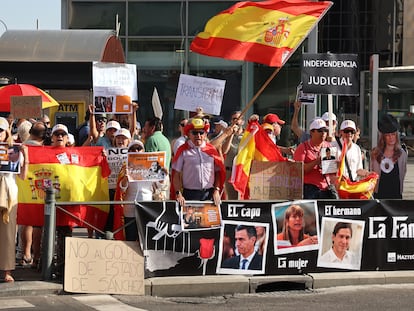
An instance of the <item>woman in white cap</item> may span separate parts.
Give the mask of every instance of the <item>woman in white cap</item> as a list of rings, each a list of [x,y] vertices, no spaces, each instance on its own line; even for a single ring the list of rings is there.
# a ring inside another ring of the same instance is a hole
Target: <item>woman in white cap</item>
[[[363,168],[362,155],[360,147],[354,143],[354,137],[356,133],[356,126],[354,121],[350,120],[345,120],[341,123],[340,130],[340,138],[333,142],[332,141],[332,146],[337,147],[338,153],[338,161],[341,157],[341,151],[345,143],[346,145],[345,168],[343,174],[343,176],[348,178],[352,181],[357,181],[365,177],[369,174],[369,171]]]
[[[6,282],[14,282],[11,271],[15,269],[15,255],[16,237],[17,207],[18,189],[15,178],[16,174],[9,172],[0,172],[0,200],[1,204],[0,235],[0,248],[1,252],[0,261],[0,268],[3,272],[3,280]],[[20,168],[20,172],[18,176],[22,179],[25,179],[27,174],[29,161],[27,146],[21,144],[19,162]],[[9,122],[4,118],[0,116],[0,142],[6,143],[10,146],[13,145],[12,135],[9,129]],[[7,194],[9,194],[11,200],[7,200]]]
[[[378,199],[402,199],[403,186],[407,168],[407,152],[402,149],[398,133],[399,125],[396,119],[391,115],[385,113],[378,123],[378,128],[380,132],[379,140],[377,145],[373,150],[371,154],[371,169],[377,173],[379,177],[374,194],[374,197]]]

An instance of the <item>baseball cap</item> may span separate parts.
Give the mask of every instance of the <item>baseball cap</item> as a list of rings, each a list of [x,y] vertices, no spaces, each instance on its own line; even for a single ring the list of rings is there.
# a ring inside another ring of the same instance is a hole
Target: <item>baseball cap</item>
[[[321,118],[326,122],[329,121],[329,112],[325,112],[322,116]],[[333,121],[337,121],[337,118],[335,114],[333,113],[331,113],[331,118]]]
[[[265,115],[263,119],[263,122],[266,123],[271,123],[269,124],[277,123],[282,125],[285,124],[285,121],[281,120],[277,114],[274,114],[270,113],[266,115]]]
[[[341,123],[340,130],[343,130],[347,128],[351,128],[356,131],[356,126],[354,121],[350,120],[345,120]]]
[[[207,132],[208,132],[210,127],[209,123],[204,120],[200,118],[192,118],[187,124],[184,129],[185,135],[189,136],[188,135],[191,130],[203,130]]]
[[[122,128],[118,130],[115,133],[115,137],[118,136],[124,136],[128,138],[129,139],[131,139],[131,136],[130,131],[124,128]]]
[[[221,120],[214,122],[215,123],[213,124],[220,125],[224,128],[227,128],[228,126],[228,125],[224,120]]]
[[[52,134],[59,130],[62,131],[64,131],[66,134],[67,135],[69,134],[67,126],[63,124],[56,124],[52,129]]]
[[[317,118],[313,120],[310,125],[310,130],[315,130],[323,128],[327,129],[326,122],[321,118]]]
[[[128,149],[132,147],[133,146],[138,145],[142,147],[144,150],[144,145],[141,141],[137,140],[134,140],[130,142],[128,146]]]
[[[7,120],[8,119],[3,118],[5,117],[0,117],[0,127],[2,130],[6,130],[9,129],[9,124]]]
[[[73,144],[75,144],[75,140],[74,135],[69,133],[68,136],[68,143]]]
[[[109,121],[106,125],[106,130],[110,129],[111,128],[115,128],[117,130],[121,129],[121,127],[119,123],[120,122],[114,121],[116,120],[113,120]]]

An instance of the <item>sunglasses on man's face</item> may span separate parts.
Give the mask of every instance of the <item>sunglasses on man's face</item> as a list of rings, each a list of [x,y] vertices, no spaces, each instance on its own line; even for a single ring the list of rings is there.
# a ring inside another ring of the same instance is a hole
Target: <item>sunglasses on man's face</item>
[[[316,131],[320,133],[328,132],[328,129],[324,128],[320,128],[322,129],[317,129],[313,130]]]
[[[128,151],[131,152],[139,152],[144,149],[143,148],[143,147],[138,145],[136,146],[131,146]]]
[[[198,131],[193,130],[193,131],[190,132],[195,136],[197,136],[198,134],[201,135],[202,135],[206,132],[202,130]]]

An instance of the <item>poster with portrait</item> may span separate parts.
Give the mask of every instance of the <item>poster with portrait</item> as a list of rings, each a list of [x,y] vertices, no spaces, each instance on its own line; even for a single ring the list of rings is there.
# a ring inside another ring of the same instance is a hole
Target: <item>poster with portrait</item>
[[[325,148],[321,148],[321,160],[322,158],[321,164],[322,170],[322,174],[326,174],[337,173],[338,167],[338,158],[337,147],[323,147]]]
[[[321,267],[356,270],[360,270],[362,253],[363,241],[365,222],[360,220],[342,219],[338,218],[322,217],[321,234],[321,243],[318,253],[317,266]]]
[[[164,180],[167,173],[164,167],[165,165],[165,160],[166,154],[163,150],[163,152],[134,152],[128,153],[127,162],[127,173],[130,180],[135,181],[151,181]]]
[[[18,174],[20,173],[20,162],[21,158],[20,153],[20,144],[15,144],[11,146],[10,146],[6,143],[0,143],[0,172]]]
[[[274,242],[274,254],[282,254],[300,252],[312,250],[317,250],[319,246],[319,221],[317,201],[299,200],[298,201],[294,201],[272,204],[271,212],[272,214],[272,220],[275,233]]]
[[[219,247],[219,254],[216,273],[233,274],[265,274],[265,262],[267,250],[269,227],[269,223],[249,222],[241,222],[229,220],[223,220],[220,235],[220,239],[221,243]]]
[[[212,201],[185,201],[185,205],[181,208],[182,230],[184,231],[203,230],[216,228],[221,226],[221,211],[220,207],[215,205]]]

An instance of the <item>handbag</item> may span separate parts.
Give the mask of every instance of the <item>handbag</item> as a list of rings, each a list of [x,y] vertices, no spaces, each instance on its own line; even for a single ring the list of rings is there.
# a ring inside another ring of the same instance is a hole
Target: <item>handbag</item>
[[[325,175],[324,175],[326,182],[327,180],[328,186],[327,190],[329,193],[329,197],[330,199],[334,199],[339,200],[340,198],[337,190],[335,186],[335,185],[329,183]]]

